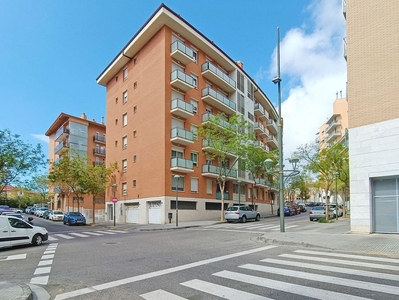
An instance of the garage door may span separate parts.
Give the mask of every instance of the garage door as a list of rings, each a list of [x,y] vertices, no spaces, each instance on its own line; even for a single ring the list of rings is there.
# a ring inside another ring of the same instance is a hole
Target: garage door
[[[132,204],[130,205],[126,205],[125,207],[126,223],[139,223],[139,205],[137,204]]]
[[[149,214],[149,224],[161,224],[161,201],[156,201],[152,202],[148,202]]]
[[[373,231],[381,233],[399,233],[399,177],[394,178],[374,179],[372,180],[373,202]]]

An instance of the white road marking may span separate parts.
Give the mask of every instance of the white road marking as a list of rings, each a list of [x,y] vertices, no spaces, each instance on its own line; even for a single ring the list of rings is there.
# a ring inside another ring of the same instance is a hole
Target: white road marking
[[[179,284],[216,296],[220,297],[224,299],[237,300],[272,300],[272,299],[243,291],[211,283],[196,279],[185,282]],[[159,299],[164,299],[162,298],[156,298]]]
[[[95,236],[99,236],[103,235],[103,234],[92,232],[84,232],[82,233],[87,234]]]
[[[144,294],[143,294],[139,296],[147,300],[160,300],[158,299],[167,300],[187,300],[187,299],[173,294],[160,289]]]
[[[200,266],[216,262],[233,258],[263,251],[271,249],[276,248],[276,246],[267,246],[253,249],[231,254],[208,259],[175,267],[170,268],[149,273],[131,277],[102,284],[66,293],[57,295],[55,298],[55,300],[67,299],[78,296],[110,288],[112,288],[126,284],[160,276]]]
[[[125,234],[126,233],[128,232],[126,231],[112,230],[112,232],[121,233]]]
[[[110,234],[117,234],[117,233],[110,231],[95,231],[99,233]]]
[[[298,227],[300,225],[291,225],[289,226],[285,226],[285,229]],[[279,230],[279,228],[274,228],[276,229],[272,229],[275,230]]]
[[[50,236],[48,238],[49,241],[57,241],[58,239],[54,237]]]
[[[301,260],[308,260],[313,261],[324,262],[332,264],[342,264],[354,266],[373,268],[383,269],[388,270],[399,271],[399,266],[395,266],[378,264],[362,262],[354,261],[341,260],[337,259],[333,259],[318,257],[313,256],[311,257],[304,256],[298,255],[287,254],[283,254],[278,256],[283,257],[298,259]]]
[[[0,259],[0,261],[5,261],[16,260],[25,259],[27,255],[26,253],[24,254],[12,255],[8,256],[4,259]]]
[[[315,251],[305,250],[297,250],[293,252],[299,253],[315,255],[320,255],[330,257],[337,257],[355,259],[384,262],[393,263],[398,263],[399,265],[399,259],[388,258],[374,257],[367,256],[355,255],[339,253],[328,253]]]
[[[89,236],[84,234],[78,233],[68,233],[74,236],[81,237],[89,237]]]
[[[263,287],[281,291],[291,293],[295,295],[300,295],[312,298],[327,300],[334,300],[338,299],[342,300],[346,299],[357,300],[365,300],[370,298],[365,298],[321,289],[315,288],[308,286],[299,285],[281,281],[274,280],[266,278],[258,277],[250,275],[242,274],[229,271],[220,271],[222,272],[214,273],[213,275],[224,278],[238,281]]]
[[[399,275],[383,273],[381,273],[370,271],[344,268],[340,267],[336,267],[329,265],[323,265],[290,261],[274,259],[264,259],[260,261],[262,262],[290,266],[319,270],[321,271],[334,272],[359,276],[363,276],[368,277],[383,279],[399,281]]]
[[[396,295],[399,295],[399,287],[356,280],[346,278],[342,278],[318,274],[315,277],[315,274],[301,271],[290,270],[271,267],[259,265],[250,264],[246,264],[238,267],[253,270],[260,271],[260,272],[276,274],[309,280],[320,282],[329,283],[333,283],[337,285],[345,286],[353,288],[357,288],[365,290],[369,290]]]
[[[49,276],[42,276],[38,277],[35,277],[30,280],[30,284],[43,285],[47,285],[49,278]]]
[[[55,234],[56,236],[66,239],[73,239],[75,238],[64,234]]]
[[[34,271],[34,275],[38,275],[43,274],[50,273],[51,269],[51,267],[43,267],[39,268],[36,268],[35,273]]]
[[[55,253],[55,250],[47,250],[42,254],[50,254]]]
[[[39,266],[51,265],[53,262],[53,260],[42,260],[44,261],[40,261],[38,265]]]

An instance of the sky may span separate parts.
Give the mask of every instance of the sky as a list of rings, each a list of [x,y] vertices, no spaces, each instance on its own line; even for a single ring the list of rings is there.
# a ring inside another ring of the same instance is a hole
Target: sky
[[[101,121],[101,117],[105,117],[105,88],[96,83],[97,77],[160,5],[161,1],[123,0],[112,1],[100,0],[76,0],[62,1],[40,0],[31,1],[15,0],[0,0],[0,129],[10,129],[13,134],[19,134],[22,140],[33,145],[42,144],[44,152],[48,155],[48,140],[45,133],[61,112],[76,116],[86,114],[89,120]],[[276,48],[277,44],[277,27],[280,28],[280,54],[282,101],[281,111],[284,122],[284,156],[288,157],[301,145],[314,142],[319,128],[333,113],[333,102],[336,98],[336,93],[340,91],[345,95],[346,77],[346,63],[342,54],[342,39],[345,35],[345,21],[342,13],[341,0],[249,0],[245,1],[231,0],[200,0],[196,2],[169,0],[164,3],[210,39],[234,60],[243,62],[245,71],[252,77],[277,108],[278,98],[277,86],[271,82],[277,74]]]

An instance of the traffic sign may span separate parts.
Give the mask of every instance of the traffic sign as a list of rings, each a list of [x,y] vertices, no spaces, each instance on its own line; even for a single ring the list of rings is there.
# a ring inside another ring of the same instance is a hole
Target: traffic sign
[[[119,200],[115,197],[114,197],[111,199],[113,203],[115,203]]]

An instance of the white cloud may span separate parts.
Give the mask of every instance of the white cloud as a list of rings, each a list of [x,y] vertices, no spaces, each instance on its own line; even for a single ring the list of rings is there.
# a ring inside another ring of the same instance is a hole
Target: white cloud
[[[36,139],[41,140],[39,141],[44,142],[48,144],[49,142],[49,140],[48,136],[47,136],[43,134],[32,134],[30,135]]]
[[[284,120],[284,156],[289,157],[300,145],[313,142],[319,127],[332,115],[333,102],[336,98],[336,92],[340,90],[345,97],[346,75],[346,63],[342,55],[342,39],[345,35],[345,21],[342,14],[341,1],[322,0],[313,2],[308,8],[311,12],[311,19],[304,22],[302,28],[292,28],[282,39],[280,45],[282,87],[283,93],[282,115]],[[276,74],[276,51],[275,49],[269,71],[272,79]]]

